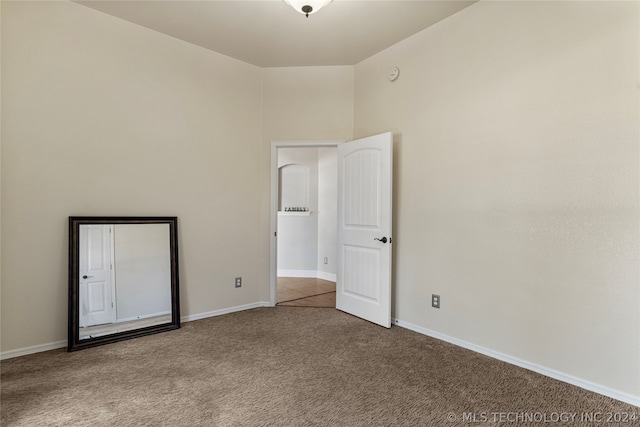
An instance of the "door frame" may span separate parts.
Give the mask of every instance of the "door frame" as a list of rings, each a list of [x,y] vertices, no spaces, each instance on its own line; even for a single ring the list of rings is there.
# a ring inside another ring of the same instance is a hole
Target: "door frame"
[[[269,229],[270,243],[270,289],[269,306],[275,306],[277,302],[277,224],[278,217],[277,213],[278,201],[278,149],[295,147],[302,148],[312,148],[335,147],[346,142],[343,140],[328,140],[312,141],[297,140],[293,141],[271,141],[271,148],[270,179],[270,225]]]

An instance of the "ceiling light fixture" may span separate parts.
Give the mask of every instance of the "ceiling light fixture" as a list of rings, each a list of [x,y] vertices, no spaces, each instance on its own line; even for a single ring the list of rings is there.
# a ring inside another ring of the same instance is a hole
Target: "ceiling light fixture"
[[[303,14],[308,18],[310,14],[316,13],[318,11],[323,7],[330,3],[333,0],[282,0],[286,3],[292,7],[297,11]]]

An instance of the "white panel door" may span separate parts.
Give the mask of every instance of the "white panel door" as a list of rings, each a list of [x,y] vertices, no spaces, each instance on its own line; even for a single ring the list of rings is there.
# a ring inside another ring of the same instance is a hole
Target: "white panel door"
[[[391,324],[391,253],[392,201],[392,132],[352,141],[338,146],[338,270],[336,290],[336,308],[388,328]]]
[[[115,304],[115,289],[112,274],[112,251],[113,225],[86,225],[82,224],[80,228],[80,266],[79,270],[80,296],[80,327],[84,327],[101,324],[114,323],[116,319]]]

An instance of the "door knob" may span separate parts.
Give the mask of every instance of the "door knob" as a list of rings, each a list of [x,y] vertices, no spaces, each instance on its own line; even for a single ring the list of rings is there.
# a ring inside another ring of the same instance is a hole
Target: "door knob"
[[[387,241],[388,241],[386,237],[382,237],[381,239],[379,238],[375,238],[373,239],[379,241],[383,243],[387,243]]]
[[[83,275],[82,277],[83,279],[87,279],[88,278],[93,276],[91,276]]]

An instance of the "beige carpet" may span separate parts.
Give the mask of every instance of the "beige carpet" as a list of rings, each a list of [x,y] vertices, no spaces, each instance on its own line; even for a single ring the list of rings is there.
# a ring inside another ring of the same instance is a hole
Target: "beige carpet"
[[[458,426],[481,425],[553,425],[549,423],[497,422],[493,413],[543,413],[549,419],[560,413],[578,414],[574,422],[559,422],[555,425],[577,425],[582,413],[631,412],[639,413],[640,409],[398,327],[387,330],[333,309],[278,307],[257,309],[186,323],[178,330],[72,353],[61,349],[3,361],[1,365],[1,426]],[[486,423],[470,423],[470,414],[475,414],[477,422],[487,417]]]

